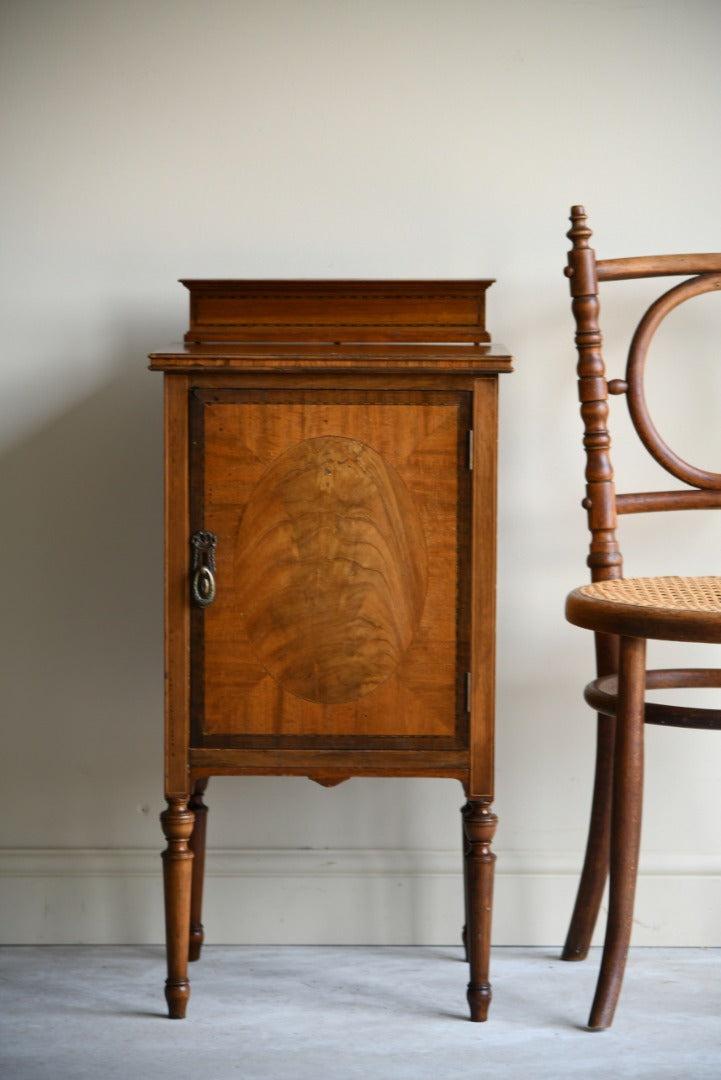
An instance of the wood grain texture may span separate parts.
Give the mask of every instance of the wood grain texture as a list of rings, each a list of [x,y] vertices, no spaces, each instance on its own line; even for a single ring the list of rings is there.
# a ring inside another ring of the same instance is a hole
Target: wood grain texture
[[[281,455],[262,476],[243,514],[236,547],[238,597],[251,646],[265,670],[288,691],[306,700],[326,704],[357,700],[385,682],[397,669],[417,630],[426,594],[427,564],[422,524],[410,494],[397,472],[368,444],[336,435],[301,441]]]
[[[217,535],[218,596],[212,607],[194,616],[196,633],[203,638],[203,659],[195,664],[194,681],[204,683],[202,735],[287,738],[434,737],[458,746],[467,725],[461,694],[468,649],[468,627],[459,643],[458,627],[469,593],[467,574],[470,521],[466,443],[471,395],[404,392],[325,391],[258,394],[250,392],[197,392],[195,408],[201,428],[192,441],[203,444],[203,479],[192,513]]]

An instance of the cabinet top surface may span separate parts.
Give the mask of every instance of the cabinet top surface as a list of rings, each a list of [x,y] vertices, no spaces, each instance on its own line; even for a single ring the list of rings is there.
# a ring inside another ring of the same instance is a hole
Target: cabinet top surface
[[[512,372],[513,357],[503,344],[463,344],[315,343],[179,343],[150,354],[151,369],[169,372],[190,372],[203,370],[286,371],[311,370],[320,371],[413,372],[418,371],[467,375]]]

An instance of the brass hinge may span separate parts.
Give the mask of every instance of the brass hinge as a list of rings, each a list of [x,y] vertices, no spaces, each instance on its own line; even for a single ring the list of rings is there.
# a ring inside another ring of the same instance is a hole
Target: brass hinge
[[[469,714],[471,711],[471,696],[472,678],[470,672],[466,672],[465,677],[465,711]]]
[[[469,429],[468,434],[468,469],[472,471],[473,469],[474,447],[474,433],[473,429]]]

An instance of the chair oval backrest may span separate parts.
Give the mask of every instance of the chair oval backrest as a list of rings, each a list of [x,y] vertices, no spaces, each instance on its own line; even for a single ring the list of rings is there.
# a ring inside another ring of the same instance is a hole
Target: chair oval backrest
[[[644,374],[648,349],[658,327],[667,315],[680,304],[693,297],[716,290],[721,289],[721,273],[708,273],[693,277],[673,287],[657,299],[649,308],[639,323],[631,343],[626,370],[627,396],[629,411],[635,428],[642,442],[653,457],[664,469],[684,483],[700,488],[716,490],[721,489],[721,474],[698,468],[689,464],[672,450],[661,437],[651,419],[646,402],[644,390]]]

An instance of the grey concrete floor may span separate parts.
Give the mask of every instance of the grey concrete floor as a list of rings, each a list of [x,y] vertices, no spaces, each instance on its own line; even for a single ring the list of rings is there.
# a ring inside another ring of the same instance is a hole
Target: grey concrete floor
[[[348,1080],[386,1078],[450,1080],[480,1076],[531,1078],[634,1078],[692,1080],[721,1077],[721,950],[681,949],[632,949],[615,1025],[608,1032],[590,1033],[584,1027],[597,973],[598,950],[584,963],[564,964],[551,949],[497,948],[492,955],[493,1004],[487,1024],[473,1024],[465,1019],[466,967],[457,948],[363,947],[206,947],[202,961],[191,966],[192,992],[186,1021],[169,1021],[163,1014],[164,953],[159,947],[56,947],[0,948],[0,1076],[9,1080],[114,1080],[268,1078]]]

